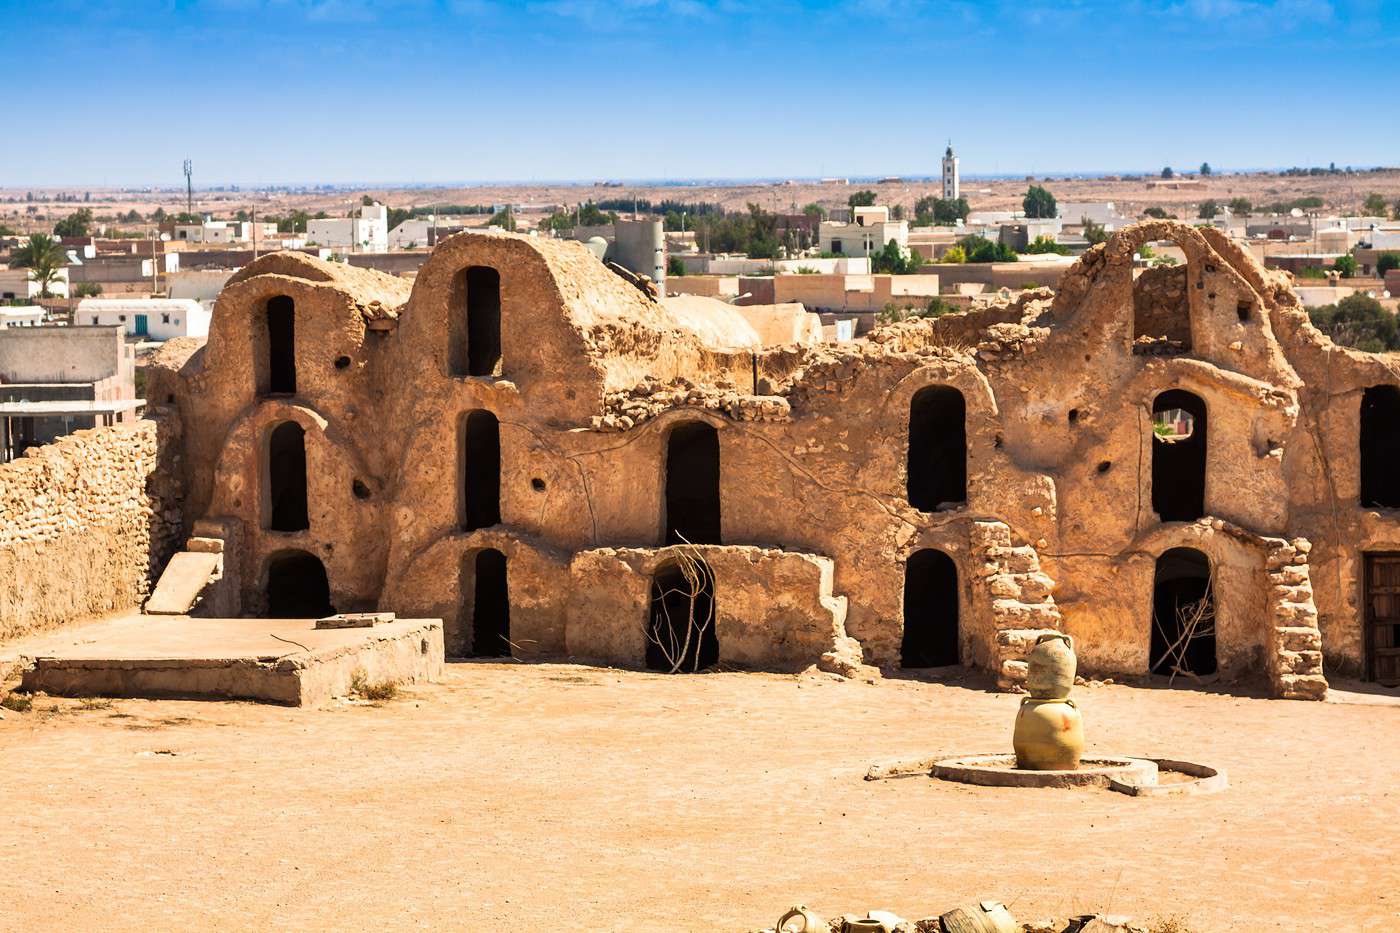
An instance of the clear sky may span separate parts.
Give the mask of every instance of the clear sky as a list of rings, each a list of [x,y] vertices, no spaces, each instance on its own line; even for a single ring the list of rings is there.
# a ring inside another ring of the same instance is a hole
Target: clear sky
[[[1400,0],[990,0],[983,2],[736,0],[181,0],[140,3],[0,0],[0,30],[8,49],[10,127],[25,128],[0,144],[0,185],[179,183],[181,159],[193,158],[197,184],[502,181],[934,174],[946,140],[952,138],[966,174],[1194,168],[1205,159],[1218,169],[1314,164],[1400,164]]]

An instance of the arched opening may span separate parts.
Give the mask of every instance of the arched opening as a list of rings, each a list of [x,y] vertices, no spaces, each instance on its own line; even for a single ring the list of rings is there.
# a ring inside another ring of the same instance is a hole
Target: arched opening
[[[269,435],[267,465],[268,499],[268,528],[275,531],[294,532],[309,528],[307,497],[307,477],[304,432],[299,423],[288,421],[277,425]]]
[[[268,341],[266,394],[296,394],[296,376],[294,302],[292,298],[284,295],[271,298],[267,303],[266,320]]]
[[[1162,521],[1193,521],[1205,515],[1207,449],[1207,408],[1202,398],[1183,390],[1169,390],[1159,394],[1153,402],[1152,483],[1152,507]]]
[[[716,665],[720,656],[715,622],[713,573],[706,563],[687,554],[680,554],[677,559],[661,565],[653,574],[646,654],[647,669],[675,673],[695,672]]]
[[[461,513],[463,528],[469,531],[500,524],[500,455],[499,424],[495,415],[486,410],[476,410],[467,414],[463,421],[461,449],[462,471],[462,496]]]
[[[1360,413],[1360,505],[1387,508],[1400,508],[1400,387],[1384,384],[1367,388],[1362,397]]]
[[[947,386],[929,386],[916,393],[910,403],[907,467],[907,494],[910,505],[924,512],[934,512],[958,506],[967,500],[965,402],[961,391]]]
[[[266,597],[268,615],[272,618],[322,618],[335,613],[330,600],[327,575],[323,564],[317,557],[304,551],[297,550],[278,553],[268,561]]]
[[[1155,674],[1186,673],[1204,677],[1217,671],[1215,611],[1211,565],[1208,557],[1197,549],[1181,547],[1165,551],[1156,562],[1153,596],[1153,617],[1150,650],[1150,671]]]
[[[959,663],[959,596],[956,564],[946,553],[932,548],[914,552],[907,560],[903,600],[903,635],[901,651],[901,666],[905,668],[939,667]]]
[[[1133,282],[1134,352],[1166,355],[1191,352],[1192,344],[1189,306],[1188,269],[1186,265],[1172,266],[1160,265],[1143,270]]]
[[[510,613],[506,556],[497,549],[486,549],[477,553],[474,560],[474,574],[471,654],[478,657],[509,657],[511,653],[509,617]]]
[[[674,426],[668,435],[665,486],[666,523],[664,543],[721,544],[720,477],[720,454],[718,434],[715,428],[703,422],[688,422]]]
[[[453,280],[449,311],[449,365],[451,374],[461,376],[493,376],[501,373],[501,317],[500,276],[496,269],[486,266],[471,266],[457,273]]]

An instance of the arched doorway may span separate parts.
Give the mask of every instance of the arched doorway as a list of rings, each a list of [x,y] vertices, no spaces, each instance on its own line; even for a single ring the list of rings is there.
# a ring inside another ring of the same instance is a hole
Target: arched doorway
[[[462,376],[491,376],[501,374],[501,304],[499,271],[489,266],[471,266],[461,271],[454,277],[450,300],[449,319],[449,366],[452,374]]]
[[[1161,392],[1153,401],[1152,481],[1152,507],[1162,521],[1193,521],[1205,515],[1205,500],[1208,438],[1207,409],[1203,400],[1191,392],[1176,389]]]
[[[472,655],[478,657],[511,657],[509,592],[507,572],[507,558],[500,550],[486,549],[477,553],[474,560]]]
[[[268,528],[276,531],[293,532],[307,529],[309,525],[307,498],[307,476],[304,431],[297,422],[287,421],[277,425],[269,435],[267,459],[268,495]]]
[[[274,554],[268,561],[266,592],[267,611],[270,618],[320,618],[333,614],[335,610],[331,605],[327,575],[323,563],[315,556],[300,549]]]
[[[469,531],[500,524],[500,455],[499,422],[494,414],[485,410],[475,410],[467,414],[463,420],[461,450],[462,464],[461,509],[463,529]]]
[[[283,295],[270,298],[266,305],[267,349],[267,380],[265,394],[296,394],[295,325],[294,302],[291,297]]]
[[[1383,384],[1366,388],[1361,401],[1359,442],[1360,452],[1360,504],[1367,507],[1400,508],[1400,386]]]
[[[1207,555],[1193,548],[1180,547],[1167,550],[1157,560],[1154,578],[1150,668],[1151,673],[1169,675],[1180,672],[1202,676],[1215,673],[1217,668],[1215,610],[1211,564]]]
[[[911,400],[908,429],[907,474],[907,497],[911,506],[925,512],[933,512],[959,505],[967,501],[965,401],[961,391],[948,386],[929,386],[916,393]]]
[[[675,673],[695,672],[715,665],[720,658],[715,619],[713,572],[706,563],[687,555],[680,555],[677,559],[660,565],[653,574],[646,652],[647,669]]]
[[[665,485],[666,526],[663,543],[721,544],[720,477],[720,452],[718,434],[715,428],[705,422],[687,422],[674,426],[668,434]]]
[[[922,549],[913,554],[907,559],[903,599],[903,636],[901,650],[901,666],[905,668],[939,667],[959,663],[959,595],[956,563],[945,553],[935,549]]]

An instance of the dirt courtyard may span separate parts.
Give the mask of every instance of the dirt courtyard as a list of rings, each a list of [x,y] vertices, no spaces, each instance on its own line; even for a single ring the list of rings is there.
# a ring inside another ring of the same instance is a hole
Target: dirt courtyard
[[[250,704],[119,700],[111,704],[37,698],[31,712],[2,711],[0,929],[385,928],[754,930],[800,901],[827,915],[879,907],[922,917],[986,896],[1005,900],[1019,919],[1105,910],[1145,919],[1178,915],[1195,930],[1393,930],[1400,926],[1400,858],[1394,847],[1400,811],[1400,704],[1358,696],[1362,703],[1303,703],[1177,690],[1098,686],[1078,690],[1091,752],[1186,758],[1226,767],[1232,786],[1218,795],[1152,800],[1096,791],[973,788],[921,779],[867,782],[861,776],[877,760],[1007,750],[1017,697],[966,686],[900,680],[866,683],[735,673],[672,677],[568,665],[450,664],[445,680],[382,704],[293,709]]]

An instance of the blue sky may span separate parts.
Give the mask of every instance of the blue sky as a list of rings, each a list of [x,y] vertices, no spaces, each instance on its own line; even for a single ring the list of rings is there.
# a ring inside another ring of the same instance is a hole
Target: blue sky
[[[0,31],[10,49],[11,102],[30,131],[0,146],[0,185],[179,183],[181,159],[194,159],[197,183],[358,182],[933,174],[946,139],[952,137],[967,174],[1194,167],[1206,159],[1219,168],[1400,163],[1400,2],[1389,0],[1172,0],[1108,3],[1085,0],[992,0],[978,3],[907,0],[544,0],[510,3],[493,0],[177,0],[168,3],[0,2]],[[41,76],[50,108],[44,116],[29,103],[28,75]]]

